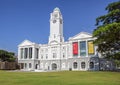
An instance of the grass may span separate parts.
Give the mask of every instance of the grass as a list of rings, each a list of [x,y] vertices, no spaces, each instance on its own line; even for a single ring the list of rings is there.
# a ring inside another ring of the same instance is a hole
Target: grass
[[[87,72],[77,71],[71,71],[55,72],[12,72],[4,71],[0,71],[0,85],[120,85],[120,73],[118,72],[91,72],[85,71]]]

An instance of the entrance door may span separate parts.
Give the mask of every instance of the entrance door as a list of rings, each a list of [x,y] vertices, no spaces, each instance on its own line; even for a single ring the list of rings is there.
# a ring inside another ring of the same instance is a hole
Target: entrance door
[[[57,68],[57,64],[53,63],[52,66],[52,70],[56,70]]]
[[[39,65],[37,63],[35,66],[35,69],[39,69]]]

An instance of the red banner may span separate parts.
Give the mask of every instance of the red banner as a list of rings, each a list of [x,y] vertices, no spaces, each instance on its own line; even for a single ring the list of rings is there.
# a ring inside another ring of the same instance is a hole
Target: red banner
[[[78,42],[74,42],[73,45],[73,55],[78,55]]]

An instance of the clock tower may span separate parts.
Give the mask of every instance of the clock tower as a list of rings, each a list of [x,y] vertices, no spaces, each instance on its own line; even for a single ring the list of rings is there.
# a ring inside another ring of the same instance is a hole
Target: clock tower
[[[63,19],[59,8],[56,7],[50,15],[50,31],[49,42],[50,44],[55,43],[57,43],[64,42],[63,31]]]

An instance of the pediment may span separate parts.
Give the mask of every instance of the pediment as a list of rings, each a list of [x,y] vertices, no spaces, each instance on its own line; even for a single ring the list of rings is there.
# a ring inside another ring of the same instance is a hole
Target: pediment
[[[21,46],[26,46],[34,44],[32,42],[28,40],[24,40],[21,44],[18,45]]]
[[[79,39],[83,39],[92,37],[92,34],[85,32],[80,32],[80,33],[74,36],[69,38],[69,40],[74,40]]]
[[[51,44],[58,44],[58,42],[54,40],[49,43]]]

